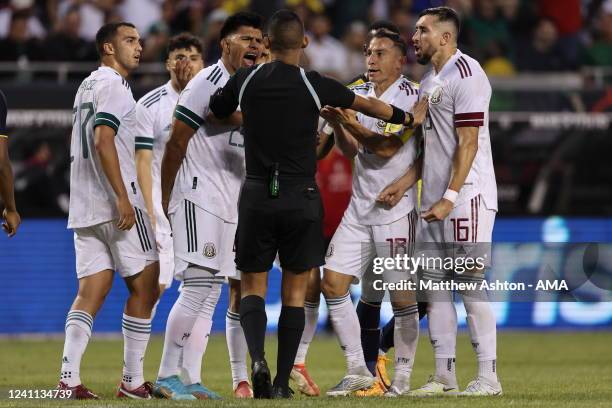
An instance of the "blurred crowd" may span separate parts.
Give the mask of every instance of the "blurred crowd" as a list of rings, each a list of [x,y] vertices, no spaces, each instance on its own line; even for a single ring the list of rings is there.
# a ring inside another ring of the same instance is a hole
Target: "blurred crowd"
[[[288,7],[298,12],[304,19],[311,41],[306,51],[307,63],[311,68],[343,80],[364,71],[363,45],[369,24],[376,20],[390,20],[398,26],[406,40],[410,40],[418,13],[424,8],[446,4],[459,11],[464,19],[459,47],[481,61],[491,75],[512,75],[517,72],[568,71],[584,66],[612,66],[612,0],[296,0],[0,0],[0,61],[94,61],[97,57],[93,42],[97,29],[105,22],[122,20],[134,23],[144,40],[143,62],[163,61],[166,41],[170,36],[186,30],[201,37],[205,45],[207,63],[215,62],[219,56],[218,34],[222,23],[229,14],[248,8],[267,17],[279,8]],[[415,61],[409,54],[409,62]]]

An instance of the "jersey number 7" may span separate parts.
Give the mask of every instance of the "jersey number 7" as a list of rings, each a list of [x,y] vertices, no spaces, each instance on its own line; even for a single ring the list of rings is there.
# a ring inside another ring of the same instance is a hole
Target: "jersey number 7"
[[[91,119],[94,115],[94,107],[92,102],[84,102],[79,107],[74,109],[75,115],[75,123],[77,118],[79,119],[80,133],[82,148],[83,159],[89,159],[89,151],[87,137],[88,124]],[[81,117],[81,113],[84,109],[87,112],[83,120]]]

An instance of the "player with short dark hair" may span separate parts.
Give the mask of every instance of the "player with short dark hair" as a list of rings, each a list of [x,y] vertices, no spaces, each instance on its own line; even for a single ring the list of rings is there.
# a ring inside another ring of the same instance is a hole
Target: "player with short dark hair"
[[[314,178],[316,167],[317,124],[320,110],[325,104],[354,109],[391,122],[402,123],[406,120],[406,113],[375,98],[357,96],[337,81],[321,76],[315,72],[305,72],[298,64],[302,51],[308,44],[301,19],[292,11],[280,10],[271,17],[268,28],[268,38],[273,58],[272,62],[240,70],[211,99],[210,108],[215,115],[222,118],[232,114],[240,104],[242,109],[247,177],[240,196],[238,229],[236,239],[236,266],[242,272],[240,316],[252,361],[252,378],[255,398],[289,398],[288,380],[304,326],[304,300],[308,276],[304,272],[323,264],[324,248],[321,199]],[[264,300],[267,287],[267,273],[278,253],[283,270],[281,299],[283,304],[278,325],[279,344],[276,377],[272,388],[269,369],[264,357],[264,345],[267,319]]]
[[[15,235],[20,224],[21,220],[16,208],[14,194],[13,175],[9,159],[8,148],[8,133],[6,129],[7,109],[6,98],[0,90],[0,198],[4,207],[2,214],[3,223],[2,228],[10,238]]]
[[[95,36],[102,64],[82,82],[76,94],[73,110],[74,116],[71,145],[70,203],[68,225],[74,232],[77,276],[79,280],[79,290],[66,319],[66,332],[59,389],[72,391],[72,397],[79,399],[94,399],[98,397],[82,385],[79,373],[81,359],[90,337],[94,318],[111,288],[115,271],[125,280],[129,293],[122,318],[122,330],[124,338],[123,375],[116,396],[140,399],[151,399],[152,385],[143,378],[143,361],[151,330],[151,312],[158,297],[158,257],[151,224],[141,192],[138,186],[134,158],[135,134],[135,102],[126,76],[138,66],[142,49],[139,34],[132,24],[122,22],[104,25]]]
[[[166,328],[163,353],[156,384],[156,392],[163,397],[173,399],[189,399],[191,384],[184,384],[179,377],[184,347],[189,345],[189,339],[194,333],[199,316],[206,314],[212,316],[225,277],[237,279],[233,248],[238,212],[237,205],[240,188],[244,175],[244,145],[240,125],[222,123],[209,116],[209,100],[211,95],[226,83],[239,67],[253,66],[261,53],[263,38],[261,16],[248,12],[239,12],[227,18],[221,31],[222,56],[218,62],[200,71],[187,85],[178,98],[172,128],[161,163],[161,207],[168,214],[172,226],[175,261],[175,278],[183,281],[181,292],[171,311]],[[246,346],[240,325],[228,311],[226,330],[231,362],[234,396],[250,398],[251,392],[246,371]],[[200,392],[210,398],[218,396],[199,385]]]
[[[461,274],[442,270],[424,270],[421,278],[435,282],[451,279],[466,282],[481,282],[490,263],[492,231],[497,210],[497,190],[493,165],[488,122],[491,85],[479,62],[457,49],[457,38],[460,26],[457,12],[447,7],[426,9],[420,14],[413,39],[417,61],[423,65],[431,63],[432,67],[421,81],[420,98],[429,100],[428,120],[423,124],[424,140],[424,157],[422,173],[421,218],[419,228],[419,240],[429,256],[484,259],[484,268],[474,268]],[[435,358],[435,374],[426,384],[410,393],[420,396],[452,394],[459,393],[455,372],[457,318],[452,291],[428,291],[428,320],[430,336]],[[460,395],[472,396],[502,395],[502,388],[497,376],[496,351],[496,320],[485,291],[460,291],[467,314],[466,318],[472,342],[478,361],[478,375]],[[401,179],[397,181],[401,188],[393,187],[382,193],[382,199],[394,201],[410,183]],[[452,250],[459,247],[462,252]]]

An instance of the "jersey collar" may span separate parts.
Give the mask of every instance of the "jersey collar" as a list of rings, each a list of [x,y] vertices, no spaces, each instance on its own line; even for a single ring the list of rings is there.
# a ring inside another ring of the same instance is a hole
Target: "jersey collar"
[[[451,56],[442,68],[437,74],[435,71],[435,67],[434,69],[432,65],[432,69],[434,73],[434,75],[439,76],[446,70],[449,68],[447,67],[452,67],[457,59],[458,59],[464,54],[457,48],[456,52]]]
[[[121,77],[121,75],[115,69],[108,66],[99,66],[98,69],[98,71],[105,73],[112,73],[117,75]]]
[[[172,85],[172,84],[170,79],[165,85],[168,95],[177,100],[179,96],[179,94],[174,88]]]
[[[386,102],[393,102],[392,99],[394,96],[394,94],[398,88],[399,83],[403,80],[403,75],[400,75],[397,80],[388,87],[378,99],[379,99]],[[369,91],[369,95],[374,96],[376,96],[374,88],[374,84],[372,82],[372,86]]]
[[[221,68],[223,77],[227,79],[228,78],[231,76],[225,66],[222,60],[223,59],[219,59],[217,63],[217,65]]]

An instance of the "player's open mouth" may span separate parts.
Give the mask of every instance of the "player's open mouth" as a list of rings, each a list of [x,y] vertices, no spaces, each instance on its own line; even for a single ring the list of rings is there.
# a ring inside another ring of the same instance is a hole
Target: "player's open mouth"
[[[369,75],[374,74],[380,72],[379,70],[375,69],[368,69],[368,73]]]
[[[244,66],[245,64],[248,68],[249,67],[254,65],[257,58],[257,54],[255,53],[246,53],[243,58]]]

